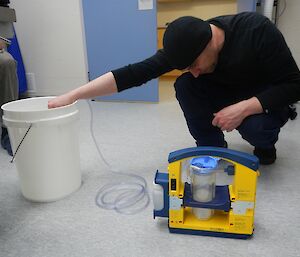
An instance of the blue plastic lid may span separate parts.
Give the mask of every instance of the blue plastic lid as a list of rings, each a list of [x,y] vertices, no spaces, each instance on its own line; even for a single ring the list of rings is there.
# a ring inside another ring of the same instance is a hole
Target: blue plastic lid
[[[219,158],[217,158],[209,156],[204,156],[200,157],[197,157],[192,159],[190,163],[191,165],[192,166],[197,168],[195,169],[194,167],[193,172],[196,174],[208,174],[212,172],[213,170],[217,168]]]

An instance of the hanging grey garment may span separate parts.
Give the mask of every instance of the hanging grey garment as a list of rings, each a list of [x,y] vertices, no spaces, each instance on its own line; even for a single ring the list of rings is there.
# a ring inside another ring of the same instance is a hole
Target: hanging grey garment
[[[17,67],[17,63],[14,59],[9,53],[4,50],[0,51],[0,107],[4,104],[11,101],[19,99],[18,98],[18,88]],[[0,123],[2,126],[2,108],[0,111]]]

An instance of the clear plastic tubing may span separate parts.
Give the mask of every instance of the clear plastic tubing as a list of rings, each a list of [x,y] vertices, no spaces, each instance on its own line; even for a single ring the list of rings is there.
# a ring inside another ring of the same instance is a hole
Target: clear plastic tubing
[[[100,149],[95,137],[93,129],[93,112],[91,104],[89,100],[87,100],[89,107],[91,115],[90,124],[90,131],[98,153],[100,158],[105,164],[109,170],[111,174],[117,177],[121,177],[121,182],[114,182],[107,184],[98,190],[95,199],[96,205],[104,209],[114,210],[119,213],[126,214],[135,214],[145,209],[149,205],[150,199],[146,180],[141,176],[130,173],[125,173],[114,170],[104,157]]]

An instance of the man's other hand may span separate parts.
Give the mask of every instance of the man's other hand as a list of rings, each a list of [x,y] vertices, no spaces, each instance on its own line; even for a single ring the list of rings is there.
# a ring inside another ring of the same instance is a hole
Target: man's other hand
[[[255,114],[262,113],[263,111],[262,107],[259,101],[255,96],[251,98],[226,107],[216,113],[214,113],[214,118],[211,125],[219,127],[222,131],[226,131],[229,132],[237,128],[242,122],[246,117]]]

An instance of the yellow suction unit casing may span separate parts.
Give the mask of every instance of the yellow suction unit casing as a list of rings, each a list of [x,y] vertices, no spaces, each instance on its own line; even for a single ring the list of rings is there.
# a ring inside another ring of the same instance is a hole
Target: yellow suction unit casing
[[[162,173],[157,171],[154,182],[154,217],[165,217],[169,219],[169,230],[173,233],[227,237],[246,239],[253,235],[254,227],[254,216],[257,178],[259,174],[258,168],[259,162],[257,157],[249,154],[224,148],[214,147],[195,147],[180,150],[170,153],[169,158],[168,173]],[[190,170],[191,160],[198,157],[214,157],[218,162],[217,175],[225,176],[229,183],[227,184],[222,183],[215,186],[214,198],[208,202],[201,202],[195,201],[192,192],[192,185]],[[214,210],[210,218],[203,220],[195,215],[195,211],[206,209]],[[155,198],[159,198],[159,205],[157,202]]]

